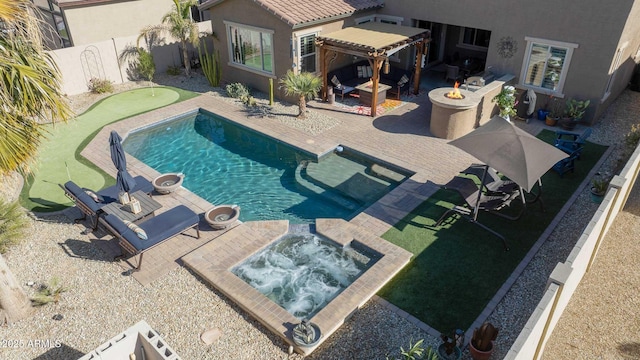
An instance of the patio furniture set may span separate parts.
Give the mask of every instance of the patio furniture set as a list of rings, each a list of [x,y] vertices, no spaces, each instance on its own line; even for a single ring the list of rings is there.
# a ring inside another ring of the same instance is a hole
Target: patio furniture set
[[[343,101],[345,96],[358,90],[359,102],[364,105],[371,105],[372,92],[371,79],[373,74],[372,69],[367,61],[361,61],[332,71],[327,74],[327,78],[330,84],[333,84],[333,90],[336,95],[340,95]],[[399,101],[402,91],[410,91],[410,72],[400,68],[389,66],[389,71],[385,75],[384,71],[380,71],[380,78],[378,88],[378,99],[377,104],[381,104],[386,100],[387,94],[394,96]]]
[[[154,212],[163,206],[151,197],[154,191],[159,194],[168,194],[176,190],[182,184],[183,174],[162,174],[151,182],[141,176],[134,177],[136,186],[130,190],[131,198],[140,205],[135,206],[131,203],[123,204],[120,199],[121,192],[117,185],[112,186],[95,192],[89,189],[82,188],[71,180],[60,186],[77,207],[83,213],[83,217],[76,221],[81,221],[89,217],[91,224],[91,230],[96,230],[100,224],[117,240],[123,253],[115,259],[139,255],[138,263],[134,270],[140,270],[144,253],[154,247],[190,229],[196,229],[196,238],[200,237],[199,223],[201,218],[196,213],[184,205],[178,205],[156,216]],[[213,208],[205,213],[205,219],[214,230],[224,229],[237,221],[240,213],[240,207],[228,205],[221,205]]]

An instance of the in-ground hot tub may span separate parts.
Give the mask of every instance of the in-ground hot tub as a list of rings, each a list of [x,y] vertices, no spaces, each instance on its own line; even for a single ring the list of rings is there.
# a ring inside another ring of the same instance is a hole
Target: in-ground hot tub
[[[477,112],[481,97],[471,91],[449,87],[435,89],[429,92],[429,97],[432,103],[432,108],[430,124],[430,130],[432,134],[438,137],[446,139],[454,139],[462,136],[470,132],[474,129],[477,122]],[[460,98],[451,98],[446,95],[455,91],[459,90]]]
[[[331,336],[351,315],[355,311],[362,306],[406,265],[411,257],[411,253],[372,234],[360,227],[340,219],[317,219],[314,232],[342,247],[349,247],[376,255],[375,259],[341,291],[321,308],[297,313],[299,317],[292,315],[305,306],[297,306],[292,300],[295,310],[290,312],[232,272],[247,259],[289,234],[298,231],[290,226],[287,220],[247,222],[243,223],[183,257],[184,263],[270,330],[279,336],[301,354],[308,355]],[[301,322],[301,317],[305,317],[322,335],[308,346],[301,346],[294,341],[294,330]],[[291,263],[292,269],[299,270],[304,265]]]

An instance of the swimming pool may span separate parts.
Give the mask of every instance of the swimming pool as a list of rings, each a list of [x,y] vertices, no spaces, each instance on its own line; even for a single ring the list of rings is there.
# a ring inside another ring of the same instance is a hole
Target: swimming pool
[[[161,173],[180,172],[185,174],[183,186],[213,204],[239,204],[242,209],[240,221],[285,219],[293,223],[311,223],[317,218],[340,218],[348,220],[395,187],[409,175],[399,170],[390,171],[398,176],[381,175],[375,169],[380,163],[354,152],[345,151],[341,154],[333,152],[319,158],[284,143],[243,127],[214,114],[201,110],[161,122],[129,134],[123,144],[125,151]]]

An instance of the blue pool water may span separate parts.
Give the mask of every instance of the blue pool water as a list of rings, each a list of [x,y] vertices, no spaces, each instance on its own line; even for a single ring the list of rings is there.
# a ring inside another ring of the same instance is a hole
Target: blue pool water
[[[330,154],[318,163],[314,157],[268,137],[201,110],[195,113],[163,122],[130,134],[123,143],[125,151],[161,173],[180,172],[185,174],[183,186],[215,205],[222,204],[238,204],[241,208],[241,221],[286,219],[293,223],[311,223],[317,218],[342,218],[348,220],[369,204],[396,186],[398,182],[391,182],[366,174],[368,165],[336,154]]]

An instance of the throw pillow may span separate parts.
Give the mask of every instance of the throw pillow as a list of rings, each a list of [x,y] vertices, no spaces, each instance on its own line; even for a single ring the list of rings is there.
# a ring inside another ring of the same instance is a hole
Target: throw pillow
[[[405,73],[400,79],[397,84],[402,87],[405,83],[406,84],[409,80]]]
[[[367,75],[363,72],[365,71],[364,66],[357,66],[357,68],[358,78],[362,78],[366,76]]]
[[[87,189],[84,189],[85,193],[91,197],[96,203],[100,203],[101,202],[105,200],[102,197],[91,190]]]
[[[146,240],[149,238],[148,237],[145,231],[137,225],[132,222],[126,220],[122,220],[124,224],[128,227],[142,240]]]
[[[334,75],[331,80],[331,81],[335,87],[339,89],[341,88],[341,84],[339,80],[336,75]]]

